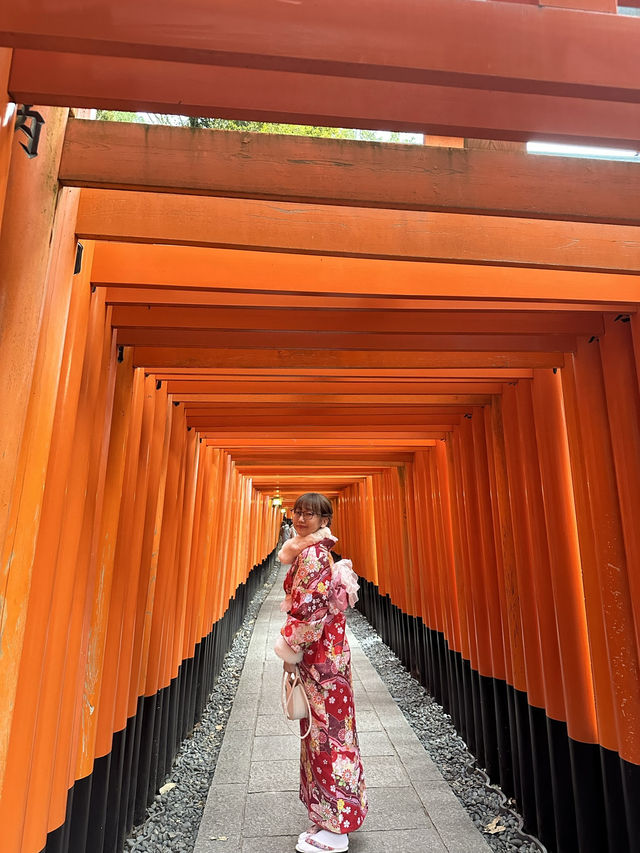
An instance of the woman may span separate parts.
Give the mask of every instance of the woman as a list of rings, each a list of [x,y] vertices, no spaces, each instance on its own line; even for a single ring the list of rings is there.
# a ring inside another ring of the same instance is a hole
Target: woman
[[[337,540],[331,533],[332,505],[325,495],[308,493],[298,498],[293,509],[293,525],[297,535],[285,543],[277,556],[283,564],[292,563],[284,582],[285,600],[282,607],[288,615],[275,647],[276,654],[282,658],[285,671],[293,672],[297,664],[311,706],[311,730],[309,736],[301,741],[301,769],[300,798],[307,808],[312,826],[300,835],[296,849],[300,853],[316,853],[320,850],[338,852],[348,850],[348,834],[361,826],[367,812],[367,799],[356,729],[349,647],[345,632],[346,589],[332,578],[332,558],[329,552]],[[307,731],[307,720],[301,722],[301,732]]]

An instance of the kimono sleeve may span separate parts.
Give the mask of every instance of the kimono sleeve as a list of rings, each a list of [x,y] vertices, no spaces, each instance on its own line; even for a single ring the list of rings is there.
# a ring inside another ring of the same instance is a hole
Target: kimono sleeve
[[[291,609],[281,632],[283,639],[295,653],[304,652],[307,648],[320,639],[328,612],[328,597],[330,592],[331,564],[326,550],[317,546],[310,546],[298,556],[298,565],[292,591]]]

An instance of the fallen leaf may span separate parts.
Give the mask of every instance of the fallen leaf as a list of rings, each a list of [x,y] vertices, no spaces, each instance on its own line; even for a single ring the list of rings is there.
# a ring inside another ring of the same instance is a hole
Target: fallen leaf
[[[506,831],[506,827],[502,825],[499,825],[499,817],[495,817],[492,821],[484,827],[484,831],[490,834],[494,834]]]

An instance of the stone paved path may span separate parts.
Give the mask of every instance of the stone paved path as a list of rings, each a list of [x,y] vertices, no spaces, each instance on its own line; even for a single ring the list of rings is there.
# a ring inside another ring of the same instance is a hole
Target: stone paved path
[[[283,576],[282,571],[258,616],[215,771],[194,853],[292,853],[298,834],[309,825],[306,813],[298,798],[299,741],[294,732],[294,724],[284,720],[279,697],[282,667],[272,648],[284,618],[279,609]],[[370,803],[369,813],[362,829],[350,836],[350,853],[390,853],[416,851],[431,853],[490,853],[488,846],[423,748],[354,636],[348,632],[352,656],[357,725]]]

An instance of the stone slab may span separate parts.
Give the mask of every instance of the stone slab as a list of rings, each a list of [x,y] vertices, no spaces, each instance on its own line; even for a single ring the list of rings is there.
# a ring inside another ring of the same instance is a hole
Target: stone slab
[[[365,831],[385,830],[419,829],[424,828],[432,829],[433,825],[420,798],[411,786],[391,788],[373,788],[368,791],[369,803],[369,812],[363,824],[363,835]]]
[[[396,756],[363,756],[363,765],[366,784],[368,789],[382,787],[406,787],[411,785],[411,781],[401,761]]]
[[[280,735],[258,736],[254,737],[252,756],[252,761],[275,761],[299,758],[300,752],[300,740],[296,735],[290,734],[288,735]]]
[[[225,734],[216,765],[214,776],[214,784],[218,785],[223,784],[239,783],[246,785],[249,774],[252,746],[252,739],[243,731],[232,730],[228,729]]]
[[[302,805],[296,792],[275,792],[247,793],[245,816],[243,827],[243,834],[244,838],[280,835],[295,835],[295,837],[308,826],[308,819],[306,810]]]
[[[296,733],[296,723],[287,720],[281,710],[277,714],[261,715],[257,716],[255,731],[256,736],[290,735]]]
[[[362,756],[395,756],[396,754],[393,746],[385,732],[369,731],[358,732],[358,737],[360,749]]]
[[[248,793],[265,792],[292,791],[298,792],[300,781],[300,765],[299,758],[276,761],[255,761],[251,763],[248,789]]]
[[[352,835],[349,845],[349,853],[450,853],[443,844],[441,838],[433,827],[423,827],[419,829],[405,829],[390,831],[371,831],[361,830]],[[288,849],[283,847],[282,853]]]

